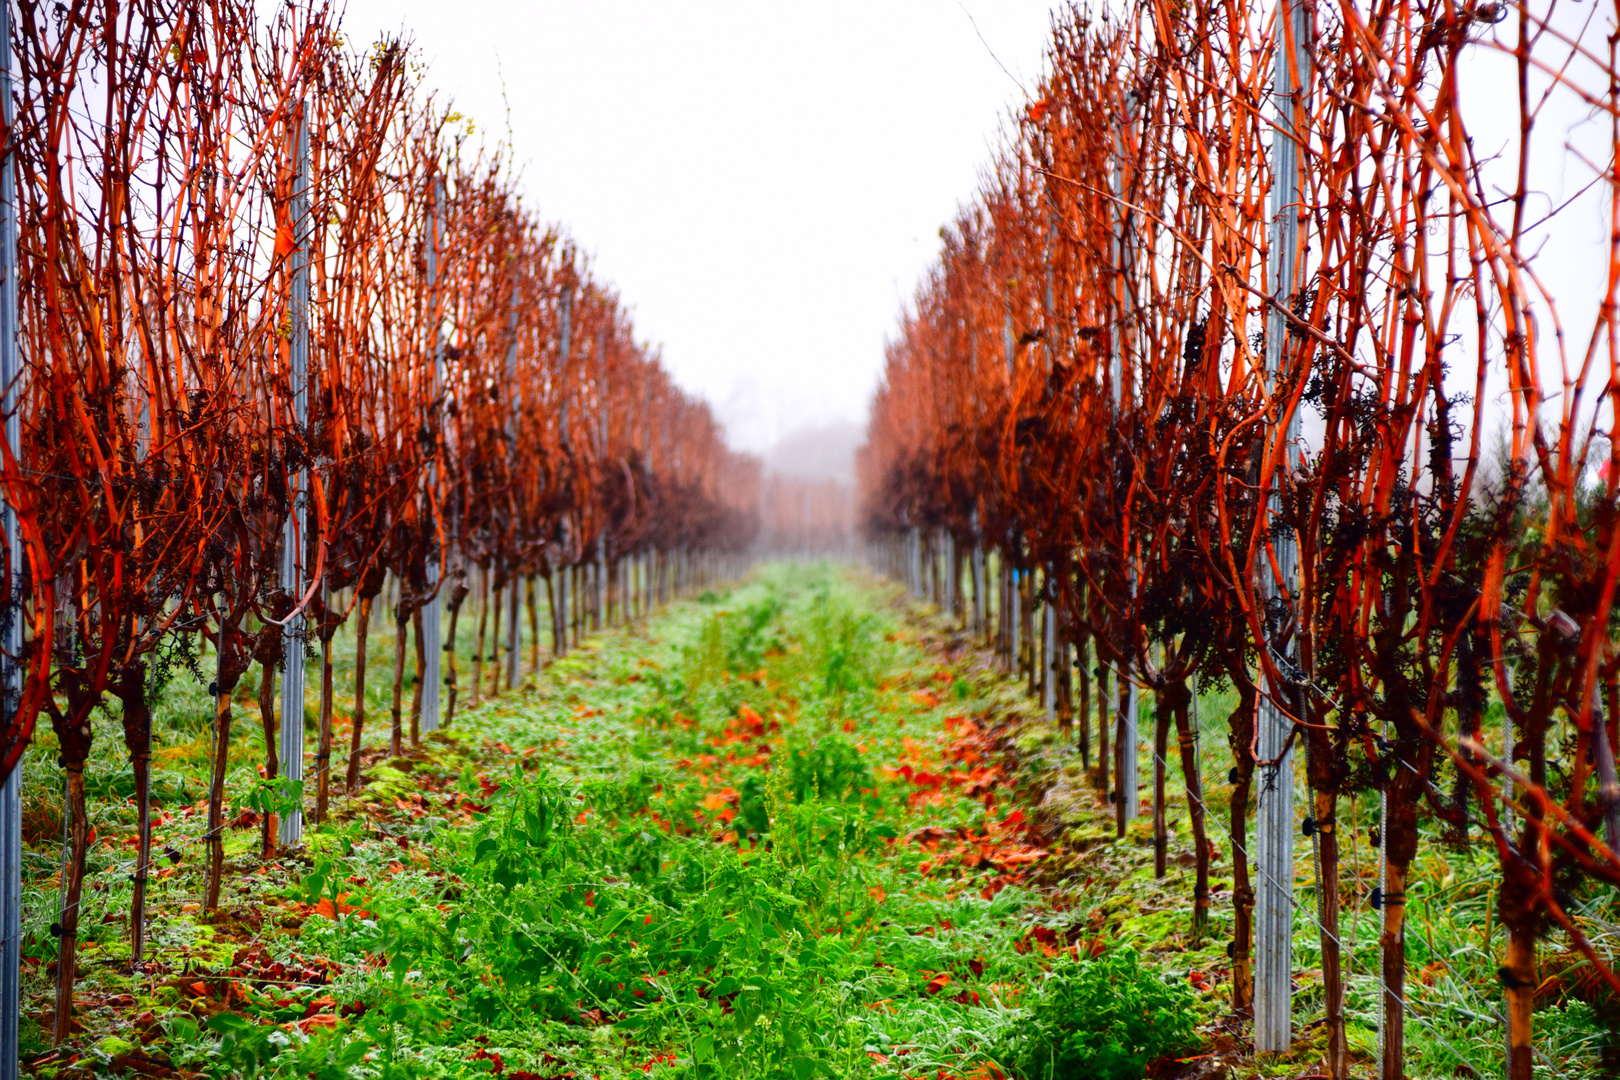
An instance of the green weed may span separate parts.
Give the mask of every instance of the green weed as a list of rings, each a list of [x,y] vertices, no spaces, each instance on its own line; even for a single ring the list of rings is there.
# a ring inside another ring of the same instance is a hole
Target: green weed
[[[1108,950],[1094,959],[1060,961],[1035,988],[1028,1026],[1020,1030],[1009,1048],[1019,1077],[1026,1080],[1085,1077],[1097,1080],[1137,1080],[1154,1059],[1195,1046],[1193,993],[1185,981],[1170,981],[1154,966],[1145,966],[1140,955],[1127,947]]]

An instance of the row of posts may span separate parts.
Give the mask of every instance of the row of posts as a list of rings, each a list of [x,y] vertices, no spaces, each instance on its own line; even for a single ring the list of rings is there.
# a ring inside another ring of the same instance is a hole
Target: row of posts
[[[661,604],[745,571],[742,557],[704,551],[646,549],[610,559],[600,538],[593,554],[545,575],[551,610],[554,652],[562,656],[583,630],[635,620]],[[280,586],[300,610],[285,622],[280,694],[281,773],[290,796],[304,779],[305,712],[305,646],[310,626],[302,611],[309,587],[310,553],[305,550],[309,477],[306,469],[292,479],[292,508],[284,527]],[[19,762],[0,789],[0,1080],[18,1078],[21,936],[21,766]],[[13,458],[20,457],[20,421],[16,407],[20,365],[17,281],[17,204],[12,153],[7,144],[0,165],[0,413]],[[310,279],[308,244],[296,242],[289,259],[290,384],[293,419],[301,434],[307,430]],[[449,588],[422,609],[423,669],[421,732],[430,732],[440,726],[443,638],[441,613]],[[15,599],[0,612],[0,723],[14,715],[22,690],[23,629]],[[311,175],[307,109],[296,114],[294,175],[290,214],[299,242],[308,231]],[[438,311],[443,180],[436,182],[427,217],[426,265],[432,310]],[[0,133],[11,131],[13,119],[10,66],[10,6],[0,3]],[[23,557],[16,516],[7,500],[0,498],[0,518],[12,582],[8,597],[18,597]],[[520,593],[515,581],[509,589],[506,683],[517,684]],[[305,830],[301,806],[281,817],[279,839],[284,844],[298,844]],[[443,344],[435,329],[432,351],[434,387],[447,382]],[[562,304],[559,347],[565,359],[569,350],[571,295]],[[439,560],[428,559],[429,586],[438,584]],[[507,364],[515,365],[515,334]],[[427,482],[433,485],[435,465],[430,462]],[[527,587],[532,609],[534,592],[532,578]]]
[[[1255,1049],[1286,1051],[1291,1041],[1290,1019],[1293,793],[1287,717],[1263,694],[1259,726],[1260,774],[1256,919]],[[1278,11],[1295,48],[1278,48],[1274,82],[1279,136],[1273,140],[1272,241],[1267,261],[1274,296],[1290,297],[1296,284],[1298,240],[1298,152],[1295,123],[1306,78],[1308,20],[1303,4],[1284,0]],[[997,643],[1009,668],[1027,652],[1032,685],[1038,668],[1043,707],[1053,717],[1069,663],[1069,648],[1040,570],[1003,565],[999,574],[1001,627]],[[21,768],[14,768],[0,792],[0,1080],[17,1077],[21,918]],[[9,144],[0,163],[0,392],[5,436],[15,457],[20,450],[20,422],[15,406],[20,360],[18,352],[15,177]],[[884,553],[881,561],[917,595],[957,612],[962,568],[953,535],[913,528],[897,550]],[[1116,673],[1117,762],[1115,799],[1120,826],[1137,815],[1137,701],[1128,669]],[[296,420],[307,424],[308,262],[300,243],[292,253],[292,385]],[[282,691],[282,747],[304,746],[303,617],[294,615],[287,624]],[[21,693],[22,628],[14,607],[0,613],[0,710],[11,716]],[[561,572],[552,615],[566,625],[569,591],[596,599],[597,610],[607,606],[609,568],[599,549],[598,559]],[[302,549],[306,476],[299,476],[284,549],[283,586],[296,599],[304,593],[307,558]],[[440,600],[424,611],[425,654],[423,731],[439,726]],[[971,571],[971,630],[982,639],[987,634],[989,585],[985,550],[975,544],[966,560]],[[300,117],[292,218],[306,229],[309,186],[308,128]],[[9,5],[0,5],[0,109],[7,132],[12,126]],[[1279,371],[1286,334],[1282,312],[1274,308],[1268,317],[1266,365],[1271,378]],[[23,562],[15,514],[6,505],[0,508],[10,574],[17,575]],[[695,556],[677,552],[642,557],[673,565],[676,591],[694,581]],[[439,201],[435,197],[429,223],[428,261],[430,285],[436,287]],[[295,844],[303,834],[302,814],[294,811],[283,818],[281,841]],[[302,781],[302,753],[286,755],[285,775],[290,784]],[[509,664],[515,665],[517,589],[511,592]],[[1115,343],[1115,406],[1122,383],[1123,350]],[[1281,543],[1277,561],[1287,575],[1296,557]],[[443,381],[443,353],[434,343],[434,377]],[[1036,647],[1029,617],[1039,608],[1041,626]],[[670,585],[668,572],[655,575],[661,595]],[[619,560],[618,573],[628,574],[627,560]]]
[[[642,585],[641,599],[621,602],[621,611],[637,608],[643,612],[687,591],[694,583],[716,581],[725,559],[717,553],[650,549],[622,557],[609,565],[605,542],[599,538],[594,555],[546,574],[555,653],[564,656],[569,646],[570,608],[574,608],[573,641],[576,645],[586,615],[593,630],[612,618],[610,579],[617,579],[619,596],[631,598],[633,581]],[[289,217],[295,224],[295,243],[290,258],[290,383],[294,421],[301,433],[308,424],[309,272],[307,233],[311,177],[307,111],[299,110],[295,135],[295,168]],[[284,628],[280,737],[283,748],[304,745],[304,651],[309,621],[300,613],[290,616]],[[420,730],[424,734],[440,727],[444,608],[448,586],[421,610],[423,654]],[[432,387],[436,399],[447,380],[445,354],[439,329],[443,178],[436,178],[428,205],[424,249],[432,327]],[[309,475],[305,469],[292,479],[292,509],[284,525],[281,587],[297,603],[305,592],[309,553],[305,551]],[[516,684],[519,629],[519,590],[509,589],[507,641],[507,685]],[[559,306],[558,350],[565,364],[572,352],[572,289],[564,289]],[[281,819],[279,838],[284,845],[301,842],[304,826],[302,808],[293,808]],[[302,755],[292,754],[282,765],[289,798],[305,777]],[[427,559],[427,584],[430,589],[440,586],[441,560]],[[437,458],[428,462],[426,481],[430,489],[437,483]],[[511,370],[516,362],[516,334],[508,347],[507,364]],[[563,546],[570,547],[571,522],[564,521]],[[567,404],[564,400],[561,423],[567,426]]]
[[[1026,674],[1030,694],[1039,692],[1047,719],[1060,719],[1071,663],[1069,637],[1052,600],[1047,567],[1022,568],[1003,558],[998,576],[999,629],[991,642],[986,614],[990,586],[984,545],[975,542],[968,559],[971,576],[971,617],[965,617],[958,591],[962,573],[954,536],[946,529],[913,528],[900,540],[880,544],[871,551],[876,568],[905,583],[914,597],[962,618],[977,640],[994,645],[1008,671]],[[1268,685],[1258,699],[1257,748],[1254,1045],[1256,1052],[1288,1052],[1292,1041],[1291,1019],[1294,815],[1292,720],[1276,703],[1286,688]],[[1268,309],[1264,368],[1272,385],[1285,368],[1289,336],[1285,313],[1300,282],[1300,145],[1311,58],[1309,9],[1299,0],[1280,0],[1272,89],[1277,131],[1272,141],[1271,227],[1267,255],[1267,287],[1277,302]],[[1138,745],[1137,696],[1128,665],[1113,672],[1119,692],[1113,696],[1116,737],[1114,801],[1118,833],[1138,814]],[[1268,572],[1259,576],[1270,609],[1292,607],[1298,556],[1291,536],[1275,538],[1272,551],[1284,585]],[[1114,209],[1113,250],[1115,265],[1123,268],[1129,245],[1130,216],[1125,191],[1126,147],[1121,124],[1111,185]],[[1119,320],[1111,334],[1110,405],[1118,416],[1128,375]],[[1284,435],[1287,468],[1295,464],[1298,418],[1290,415]],[[1121,312],[1129,313],[1133,303],[1125,273],[1115,274]],[[1006,331],[1009,380],[1013,375],[1014,341],[1010,314]],[[1290,657],[1279,655],[1276,667],[1288,668]],[[1276,493],[1271,494],[1271,511],[1280,510]],[[1098,665],[1099,687],[1109,671]],[[1049,271],[1047,308],[1053,307]],[[1107,749],[1099,745],[1099,766]],[[971,532],[979,533],[976,513]]]
[[[1003,556],[991,572],[992,553],[980,542],[963,549],[949,530],[912,528],[899,540],[875,544],[867,550],[875,569],[904,584],[917,601],[933,605],[957,619],[975,642],[993,649],[1004,670],[1025,679],[1027,693],[1040,698],[1045,717],[1068,727],[1074,714],[1072,674],[1078,668],[1086,678],[1086,642],[1078,640],[1051,596],[1055,589],[1046,567],[1020,568]],[[1098,763],[1106,781],[1110,727],[1113,733],[1112,771],[1116,781],[1111,793],[1119,836],[1138,815],[1140,799],[1137,752],[1139,748],[1137,695],[1128,670],[1105,666],[1099,658],[1095,671],[1101,689],[1112,683],[1119,693],[1109,696],[1104,689],[1099,701],[1111,701],[1111,714],[1106,711],[1099,726]],[[1089,733],[1083,726],[1079,746],[1086,767],[1091,767]],[[969,581],[966,592],[962,588],[964,573]]]

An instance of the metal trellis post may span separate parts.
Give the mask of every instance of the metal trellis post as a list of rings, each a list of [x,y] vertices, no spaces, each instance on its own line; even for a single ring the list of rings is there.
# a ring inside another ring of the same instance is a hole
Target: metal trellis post
[[[518,345],[519,309],[515,287],[508,318],[508,339],[505,360],[506,383],[511,395],[507,425],[507,453],[510,466],[515,474],[517,456],[519,415],[522,405],[518,367]],[[509,595],[506,637],[506,683],[509,688],[516,685],[518,665],[519,576],[515,562],[510,568],[507,589]],[[498,606],[495,613],[495,632],[499,639],[502,615]]]
[[[560,414],[560,436],[563,441],[568,442],[570,421],[569,404],[568,364],[571,354],[573,291],[571,286],[565,286],[562,291],[559,306],[559,360],[561,405]],[[556,584],[554,592],[555,606],[552,616],[557,628],[555,639],[557,656],[566,655],[569,641],[568,630],[569,601],[568,588],[569,577],[565,561],[559,561],[555,574]],[[563,523],[565,533],[563,552],[565,558],[571,557],[572,537],[569,519],[564,518]]]
[[[1276,702],[1288,692],[1283,685],[1272,685],[1259,699],[1257,733],[1260,779],[1257,795],[1257,861],[1260,872],[1255,905],[1255,947],[1254,1049],[1258,1052],[1287,1052],[1291,1046],[1291,993],[1294,830],[1293,750],[1288,743],[1293,721]],[[1296,287],[1299,240],[1299,147],[1296,114],[1306,82],[1308,10],[1299,0],[1283,0],[1278,8],[1273,92],[1277,113],[1277,128],[1272,143],[1272,234],[1268,261],[1271,291],[1278,305],[1291,306]],[[1269,610],[1288,605],[1298,557],[1292,536],[1278,536],[1272,544],[1282,582],[1265,565],[1259,569],[1262,594]],[[1289,330],[1286,315],[1275,307],[1268,311],[1264,356],[1268,389],[1274,391],[1283,368]],[[1297,417],[1288,417],[1285,438],[1291,446],[1297,431]],[[1268,511],[1279,512],[1280,500],[1274,490]]]
[[[441,315],[438,300],[440,289],[439,249],[445,186],[442,178],[436,178],[428,211],[425,256],[429,297],[427,308],[432,356],[432,387],[442,423],[445,413],[442,400],[447,384],[444,353],[440,330]],[[422,678],[420,731],[425,734],[439,728],[441,669],[443,654],[442,631],[443,595],[435,595],[422,609],[422,627],[424,658]],[[426,567],[426,586],[432,592],[439,584],[440,560],[446,552],[430,553]],[[428,469],[429,490],[436,486],[439,478],[437,455],[443,450],[447,439],[442,434]],[[447,516],[453,508],[446,502],[440,512]],[[447,523],[444,543],[453,543]]]
[[[1055,665],[1056,620],[1055,611],[1051,598],[1047,597],[1041,604],[1042,617],[1041,678],[1044,715],[1049,722],[1056,719],[1056,688]],[[1050,593],[1052,589],[1050,567],[1044,571],[1044,591]]]
[[[290,381],[293,417],[301,438],[306,436],[308,406],[310,193],[309,115],[307,103],[297,113],[295,144],[295,167],[289,215],[294,231],[294,247],[289,255]],[[291,616],[284,628],[280,706],[281,773],[290,805],[281,818],[278,837],[284,846],[301,842],[303,830],[301,787],[304,777],[305,674],[304,651],[307,618],[301,613]],[[297,604],[305,589],[308,468],[291,477],[291,509],[284,526],[280,583],[284,592]]]
[[[18,762],[0,789],[0,1080],[16,1080],[19,1074],[21,915],[21,798],[22,764]],[[21,361],[18,346],[17,252],[17,202],[12,157],[9,144],[0,163],[0,408],[6,440],[14,457],[20,454],[20,420],[16,403]],[[22,653],[22,622],[14,602],[0,620],[0,723],[8,723],[20,699],[23,672],[16,659]],[[0,4],[0,112],[6,133],[14,130],[10,70],[9,2]],[[21,583],[22,548],[16,516],[7,500],[2,502],[6,568],[12,579],[12,597]]]
[[[1126,370],[1121,322],[1129,305],[1128,287],[1123,270],[1128,224],[1122,208],[1124,180],[1124,139],[1120,122],[1115,120],[1115,159],[1111,177],[1114,218],[1111,241],[1119,284],[1120,310],[1110,324],[1111,348],[1111,408],[1113,418],[1117,423],[1122,406]],[[1139,734],[1137,693],[1130,677],[1131,666],[1128,643],[1117,670],[1118,696],[1115,706],[1119,729],[1116,750],[1119,760],[1115,794],[1123,809],[1122,819],[1129,822],[1137,817],[1139,804]],[[1127,552],[1127,586],[1133,598],[1136,586],[1135,567]]]
[[[1020,592],[1017,569],[1009,563],[1004,565],[1005,607],[1003,629],[1004,638],[1005,666],[1009,675],[1016,675],[1019,667],[1020,633],[1021,614],[1020,609]],[[1004,561],[1007,554],[1003,553]]]

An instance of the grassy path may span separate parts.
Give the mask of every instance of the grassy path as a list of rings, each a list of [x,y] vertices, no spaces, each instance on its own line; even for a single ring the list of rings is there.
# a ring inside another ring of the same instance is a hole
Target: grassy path
[[[992,726],[1017,700],[970,657],[943,654],[887,604],[893,593],[844,581],[831,571],[774,569],[746,588],[672,608],[645,632],[608,634],[538,675],[534,689],[469,711],[407,758],[373,764],[366,789],[300,849],[263,864],[250,814],[231,835],[225,911],[208,919],[197,908],[201,781],[174,758],[157,840],[180,854],[155,892],[154,963],[131,977],[113,856],[122,839],[109,824],[92,876],[79,1013],[87,1031],[54,1053],[35,1046],[38,1076],[171,1075],[612,1077],[673,1076],[991,1077],[1021,1061],[1032,1072],[1073,1036],[1074,994],[1114,997],[1138,984],[1174,1028],[1190,994],[1112,954],[1106,980],[1046,977],[1054,958],[1101,950],[1106,935],[1082,936],[1064,896],[1037,886],[1065,856],[1044,846],[1026,782],[1006,752],[1012,729]],[[49,1008],[43,963],[32,986],[35,1008]],[[34,910],[49,910],[50,879],[39,879]]]
[[[929,1078],[1139,1076],[1148,1051],[1171,1051],[1154,1076],[1304,1075],[1323,1057],[1309,840],[1296,853],[1297,1042],[1292,1055],[1251,1060],[1243,1026],[1230,1016],[1231,868],[1225,830],[1225,694],[1204,694],[1199,707],[1215,848],[1209,930],[1192,939],[1185,801],[1171,766],[1169,876],[1155,882],[1147,818],[1116,841],[1108,809],[1065,738],[951,629],[901,603],[895,588],[828,570],[775,567],[738,590],[675,606],[634,630],[608,633],[530,677],[524,690],[468,710],[405,759],[386,759],[386,722],[368,731],[366,787],[300,848],[263,862],[250,795],[263,750],[251,679],[239,689],[224,911],[212,918],[200,911],[210,699],[180,668],[156,711],[156,851],[173,853],[152,888],[151,963],[132,975],[126,931],[134,815],[116,714],[102,718],[87,778],[95,830],[81,931],[79,1034],[59,1049],[47,1046],[60,854],[60,774],[48,735],[29,752],[26,793],[24,1062],[35,1076],[533,1077],[780,1077]],[[1499,1061],[1488,852],[1434,848],[1414,865],[1410,1052],[1413,1076],[1446,1076]],[[1351,1038],[1359,1069],[1371,1068],[1377,923],[1361,898],[1376,882],[1376,867],[1358,854],[1377,815],[1360,800],[1347,806],[1346,941],[1353,944]],[[1537,1012],[1538,1029],[1558,1067],[1549,1078],[1593,1076],[1602,1025],[1585,1001],[1557,997]],[[340,639],[339,717],[353,650]],[[385,689],[372,688],[367,711],[385,718]]]

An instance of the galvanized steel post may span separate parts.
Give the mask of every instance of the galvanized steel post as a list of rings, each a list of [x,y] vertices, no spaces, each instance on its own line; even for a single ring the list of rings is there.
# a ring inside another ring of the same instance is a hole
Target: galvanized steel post
[[[447,383],[440,329],[442,314],[439,302],[440,286],[440,245],[445,187],[442,177],[435,180],[428,212],[425,251],[428,291],[427,316],[431,322],[429,326],[434,400],[440,402],[440,422],[444,417],[442,399]],[[443,655],[442,618],[443,597],[436,593],[422,609],[422,627],[424,658],[422,678],[420,732],[427,733],[439,728],[441,668]],[[430,552],[426,567],[426,586],[432,592],[439,586],[440,561],[448,551]],[[438,455],[443,451],[446,439],[442,429],[434,449],[434,458],[428,463],[427,480],[430,493],[438,482]],[[450,526],[444,525],[445,545],[453,543]],[[445,505],[440,511],[447,514],[451,508]]]
[[[1288,742],[1293,722],[1277,701],[1289,692],[1287,686],[1273,683],[1258,701],[1257,736],[1260,773],[1257,797],[1257,870],[1255,916],[1255,986],[1254,1045],[1257,1052],[1285,1052],[1291,1048],[1291,952],[1294,839],[1293,752]],[[1269,283],[1275,304],[1290,308],[1298,284],[1301,109],[1307,83],[1309,11],[1301,0],[1281,0],[1276,15],[1273,92],[1278,123],[1272,142],[1271,242],[1268,257]],[[1262,595],[1272,612],[1291,603],[1298,556],[1293,537],[1284,535],[1274,539],[1272,547],[1281,581],[1265,565],[1259,568]],[[1268,312],[1264,356],[1268,389],[1274,392],[1284,365],[1289,329],[1285,312],[1274,305]],[[1298,418],[1292,414],[1285,419],[1287,444],[1291,447],[1297,434]],[[1273,489],[1267,512],[1280,512],[1281,500]],[[1293,462],[1292,449],[1285,458],[1284,470]]]
[[[1055,670],[1056,636],[1056,613],[1050,596],[1052,592],[1050,567],[1043,573],[1043,593],[1048,594],[1042,600],[1042,644],[1041,648],[1042,682],[1042,698],[1044,714],[1048,722],[1056,719],[1056,674]]]
[[[573,294],[572,286],[564,286],[559,301],[559,379],[561,400],[560,417],[560,437],[567,442],[570,424],[568,365],[571,354]],[[560,559],[554,569],[555,585],[552,595],[556,604],[551,616],[556,627],[554,640],[557,656],[566,655],[569,642],[568,623],[570,598],[568,594],[569,576],[566,562]],[[566,559],[574,543],[570,520],[565,517],[562,522],[564,533],[562,552]]]
[[[519,432],[518,428],[519,414],[522,404],[518,374],[518,345],[519,309],[515,287],[508,318],[508,340],[505,361],[505,372],[511,397],[507,425],[508,453],[515,456]],[[514,564],[510,569],[507,591],[509,598],[506,636],[506,683],[509,688],[516,686],[519,645],[519,581],[518,567]],[[497,604],[495,615],[495,634],[499,639],[502,615]],[[497,672],[496,680],[498,688],[500,676]]]
[[[16,1080],[19,1074],[21,911],[21,797],[22,765],[19,761],[0,788],[0,1080]],[[21,373],[18,334],[17,261],[17,192],[9,143],[0,162],[0,414],[3,418],[5,437],[14,458],[20,454],[20,420],[17,409],[17,392]],[[0,617],[0,721],[9,721],[21,697],[23,671],[16,661],[23,648],[22,622],[15,604]],[[0,114],[7,134],[14,130],[10,69],[9,2],[0,3]],[[0,499],[6,549],[6,569],[12,578],[11,594],[15,597],[21,576],[22,552],[17,519],[8,501]]]
[[[1110,240],[1116,273],[1119,308],[1111,324],[1111,414],[1117,420],[1124,401],[1124,382],[1128,371],[1124,354],[1125,344],[1121,323],[1131,305],[1129,289],[1123,267],[1127,246],[1128,218],[1123,211],[1125,146],[1122,126],[1115,120],[1115,158],[1111,178],[1114,223]],[[1117,670],[1119,698],[1116,702],[1118,767],[1115,796],[1120,802],[1124,822],[1133,820],[1138,816],[1139,758],[1138,696],[1130,675],[1132,664],[1127,651]],[[1136,572],[1126,539],[1127,586],[1133,600],[1136,586]],[[1127,95],[1127,118],[1132,99]]]
[[[289,211],[294,243],[289,255],[290,389],[293,419],[300,439],[307,438],[309,329],[310,167],[308,104],[304,104],[296,114],[294,175]],[[307,619],[301,612],[291,616],[283,629],[282,668],[280,707],[281,774],[289,804],[280,821],[279,840],[284,845],[300,843],[303,831],[301,786],[304,778],[305,673],[304,653]],[[306,521],[309,478],[307,467],[290,476],[290,511],[284,525],[280,585],[295,604],[303,597],[307,564]]]

